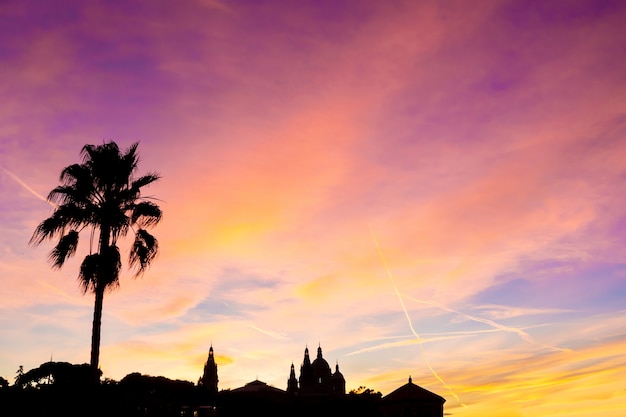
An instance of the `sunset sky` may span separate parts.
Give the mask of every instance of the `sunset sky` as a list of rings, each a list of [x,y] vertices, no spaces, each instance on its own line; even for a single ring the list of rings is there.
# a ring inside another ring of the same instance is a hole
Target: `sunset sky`
[[[314,353],[319,343],[333,370],[337,362],[350,390],[363,385],[387,394],[409,380],[446,398],[445,411],[456,416],[623,416],[626,395],[626,1],[122,1],[3,1],[0,9],[0,375],[12,382],[20,364],[26,371],[50,360],[89,363],[93,294],[82,295],[76,280],[80,263],[89,248],[89,235],[83,235],[78,254],[57,271],[46,261],[53,241],[34,248],[27,244],[36,226],[54,211],[44,198],[59,182],[61,168],[80,161],[81,146],[115,140],[123,149],[138,141],[141,160],[138,175],[157,170],[163,177],[147,189],[164,211],[164,219],[153,231],[160,243],[161,253],[144,277],[134,280],[125,269],[119,290],[105,295],[100,363],[105,377],[119,380],[132,371],[198,382],[211,343],[218,359],[219,389],[236,388],[257,378],[285,390],[292,361],[299,369],[307,344]]]

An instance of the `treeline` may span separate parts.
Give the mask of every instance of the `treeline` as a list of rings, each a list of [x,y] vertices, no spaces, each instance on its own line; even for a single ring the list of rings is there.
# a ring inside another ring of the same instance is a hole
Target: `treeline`
[[[210,400],[204,391],[189,381],[173,380],[160,376],[150,376],[137,373],[131,373],[118,382],[107,378],[99,383],[100,374],[94,378],[93,369],[89,364],[75,365],[63,362],[48,362],[25,373],[19,372],[13,385],[9,385],[7,380],[3,378],[0,382],[0,415],[10,417],[53,416],[62,415],[66,416],[125,417],[152,416],[161,417],[180,416],[182,406],[194,406],[205,403]]]

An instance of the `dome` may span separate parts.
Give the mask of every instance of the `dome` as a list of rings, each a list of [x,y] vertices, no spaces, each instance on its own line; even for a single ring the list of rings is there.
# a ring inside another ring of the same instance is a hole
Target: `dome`
[[[337,395],[345,395],[345,379],[343,375],[339,370],[339,366],[337,362],[335,371],[331,377],[331,382],[333,393]]]
[[[336,370],[333,374],[331,378],[336,381],[345,381],[345,379],[343,375],[339,370],[339,367],[337,363],[336,366]]]
[[[340,395],[345,394],[345,381],[342,374],[338,371],[334,376],[327,361],[323,358],[321,346],[317,348],[317,355],[314,361],[310,362],[308,348],[305,349],[305,355],[303,363],[300,370],[299,387],[292,389],[292,392],[297,392],[302,395]],[[292,384],[295,382],[295,374],[293,378],[290,375],[290,380]]]
[[[328,363],[322,356],[322,352],[321,347],[318,347],[317,357],[312,363],[311,365],[314,371],[315,375],[319,377],[322,376],[330,376],[331,372],[330,367]]]
[[[326,372],[330,373],[330,367],[328,363],[325,359],[321,358],[317,358],[312,362],[312,366],[315,372]]]

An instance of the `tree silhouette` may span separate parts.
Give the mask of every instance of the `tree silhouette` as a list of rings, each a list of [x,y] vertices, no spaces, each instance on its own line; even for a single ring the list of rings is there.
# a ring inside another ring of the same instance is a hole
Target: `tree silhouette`
[[[20,365],[17,371],[16,372],[16,376],[14,377],[15,381],[19,380],[19,378],[21,378],[24,373],[24,370],[23,365]]]
[[[43,385],[54,385],[58,387],[69,387],[77,389],[93,380],[93,369],[89,364],[75,365],[65,362],[54,362],[50,361],[19,376],[16,380],[15,385],[22,388],[25,386],[32,386],[37,387]],[[98,370],[97,377],[102,373]]]
[[[58,238],[58,242],[48,256],[53,268],[61,268],[66,260],[76,253],[80,232],[86,229],[91,232],[89,253],[84,259],[80,267],[78,278],[83,294],[89,291],[95,294],[90,365],[95,371],[99,366],[99,355],[102,311],[104,292],[119,287],[119,276],[122,264],[117,241],[132,229],[135,239],[129,253],[129,265],[136,268],[135,277],[141,275],[158,254],[158,241],[145,229],[157,224],[162,218],[162,210],[147,197],[141,195],[142,188],[161,178],[154,172],[135,178],[139,157],[137,151],[138,143],[133,144],[122,153],[114,141],[99,145],[85,145],[81,150],[82,163],[65,167],[61,172],[59,185],[50,192],[47,198],[55,207],[53,214],[38,225],[30,240],[31,245],[37,246],[46,240]],[[98,235],[97,249],[93,247],[96,234]]]

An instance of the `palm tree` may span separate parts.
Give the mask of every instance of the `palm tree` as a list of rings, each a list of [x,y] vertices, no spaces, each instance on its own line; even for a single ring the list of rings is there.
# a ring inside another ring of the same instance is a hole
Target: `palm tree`
[[[60,180],[62,184],[52,190],[47,198],[55,207],[53,214],[38,225],[30,240],[30,244],[36,246],[48,239],[58,238],[58,242],[49,255],[49,260],[55,269],[61,268],[66,260],[76,253],[80,232],[86,229],[90,231],[90,248],[80,267],[78,278],[83,293],[91,292],[95,293],[90,366],[96,371],[99,367],[99,356],[102,312],[104,293],[119,286],[119,276],[122,265],[117,240],[132,230],[136,236],[129,255],[129,266],[136,269],[135,277],[143,274],[158,253],[158,241],[145,229],[157,224],[162,218],[162,210],[147,197],[141,195],[142,188],[161,178],[154,172],[138,177],[134,176],[139,160],[137,151],[138,143],[132,145],[122,153],[116,143],[112,141],[101,145],[85,145],[81,150],[82,163],[68,166],[61,171]],[[94,238],[98,236],[97,247],[94,248]]]

